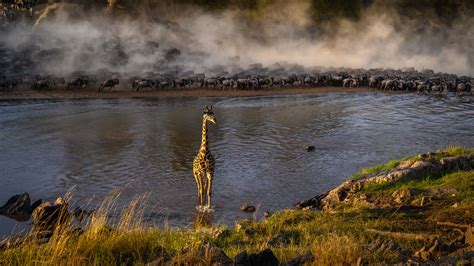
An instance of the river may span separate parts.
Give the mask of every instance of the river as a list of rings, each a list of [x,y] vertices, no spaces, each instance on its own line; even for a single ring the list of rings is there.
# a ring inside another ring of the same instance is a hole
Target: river
[[[259,207],[257,217],[267,210],[273,211],[291,206],[297,201],[309,198],[334,186],[364,168],[410,155],[455,145],[474,148],[474,98],[451,96],[442,98],[413,94],[394,94],[378,92],[357,92],[261,97],[225,98],[199,98],[181,97],[130,99],[0,101],[0,206],[12,195],[26,191],[35,199],[41,198],[51,200],[71,190],[74,204],[94,208],[113,190],[122,192],[117,202],[119,209],[138,195],[148,195],[144,217],[147,223],[185,227],[192,225],[196,202],[196,187],[192,172],[192,162],[200,144],[202,106],[213,105],[219,123],[209,126],[209,138],[211,150],[217,160],[214,181],[214,223],[232,224],[236,219],[249,217],[238,209],[241,204],[247,203]],[[0,236],[11,232],[13,228],[23,228],[27,225],[0,216]],[[315,152],[306,152],[306,145],[315,145]]]

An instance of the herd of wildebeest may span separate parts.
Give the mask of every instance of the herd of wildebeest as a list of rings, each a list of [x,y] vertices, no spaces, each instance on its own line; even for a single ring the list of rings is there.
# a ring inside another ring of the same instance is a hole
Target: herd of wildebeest
[[[57,89],[78,90],[95,90],[99,92],[112,91],[118,88],[129,91],[195,89],[242,90],[256,90],[270,88],[303,87],[345,87],[349,88],[366,87],[388,91],[404,91],[434,93],[442,93],[455,92],[471,94],[474,89],[474,78],[443,73],[436,73],[431,70],[418,71],[413,69],[396,70],[390,69],[372,69],[368,70],[358,69],[315,69],[309,70],[303,67],[295,68],[276,67],[270,68],[264,67],[260,64],[253,64],[248,69],[233,73],[226,72],[224,68],[218,73],[214,72],[210,74],[201,73],[197,74],[192,71],[169,73],[146,73],[140,76],[128,76],[124,74],[108,72],[99,75],[83,72],[78,72],[62,77],[47,75],[40,75],[32,77],[12,76],[0,76],[0,91],[10,91],[18,89],[47,90]]]

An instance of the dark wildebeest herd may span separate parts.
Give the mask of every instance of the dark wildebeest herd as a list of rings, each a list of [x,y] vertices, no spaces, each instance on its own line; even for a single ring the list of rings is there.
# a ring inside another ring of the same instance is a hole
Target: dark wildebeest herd
[[[349,88],[366,87],[388,91],[401,91],[431,93],[440,93],[457,92],[465,94],[471,94],[474,88],[474,79],[467,76],[458,76],[453,74],[437,73],[431,70],[417,71],[413,69],[398,70],[386,69],[372,69],[368,70],[356,69],[315,69],[309,70],[302,67],[264,67],[260,64],[255,64],[246,69],[232,73],[226,72],[224,67],[219,71],[204,73],[195,73],[191,71],[170,73],[147,73],[141,76],[128,76],[123,74],[106,72],[99,75],[82,72],[72,73],[66,77],[44,76],[36,76],[31,78],[20,76],[0,76],[0,91],[10,91],[21,88],[25,89],[42,90],[57,89],[82,90],[113,91],[117,86],[126,91],[201,89],[232,90],[256,90],[270,88],[309,87],[345,87]]]

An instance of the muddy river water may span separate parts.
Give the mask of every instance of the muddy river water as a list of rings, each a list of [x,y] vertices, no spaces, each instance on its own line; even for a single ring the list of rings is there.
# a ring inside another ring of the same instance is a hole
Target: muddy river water
[[[183,227],[192,225],[196,202],[196,187],[192,172],[192,162],[200,144],[202,107],[213,104],[219,124],[209,127],[209,138],[211,149],[216,159],[216,169],[214,181],[214,222],[232,224],[234,220],[247,216],[238,209],[243,202],[257,206],[260,214],[266,210],[272,211],[291,206],[297,201],[309,198],[334,186],[363,168],[406,156],[452,145],[474,148],[474,98],[453,96],[440,98],[414,94],[391,94],[369,92],[261,97],[233,98],[153,98],[141,99],[49,100],[0,101],[0,206],[12,195],[26,191],[35,199],[53,199],[71,190],[74,204],[93,208],[115,189],[122,192],[116,204],[121,207],[138,195],[148,194],[144,217],[147,222]],[[0,236],[26,225],[4,217],[0,217]],[[306,152],[306,145],[315,145],[315,152]]]

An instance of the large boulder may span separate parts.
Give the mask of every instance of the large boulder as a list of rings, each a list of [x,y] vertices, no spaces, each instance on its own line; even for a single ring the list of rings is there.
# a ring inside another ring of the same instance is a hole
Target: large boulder
[[[0,209],[0,215],[5,215],[20,221],[25,221],[29,220],[30,216],[35,208],[41,204],[41,200],[38,200],[31,205],[31,200],[29,195],[26,191],[25,193],[15,195],[8,200]]]
[[[246,252],[245,251],[238,254],[235,259],[235,264],[233,265],[246,266],[272,266],[279,265],[279,263],[278,259],[270,249],[266,249],[261,252],[257,253],[250,254],[250,255]]]

